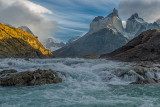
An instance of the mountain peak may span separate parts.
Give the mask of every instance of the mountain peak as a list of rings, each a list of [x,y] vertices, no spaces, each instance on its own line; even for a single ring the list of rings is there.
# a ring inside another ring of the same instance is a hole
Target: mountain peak
[[[144,22],[143,18],[140,18],[138,14],[139,13],[136,13],[132,15],[128,20],[134,20],[138,19],[140,21]]]
[[[104,18],[103,16],[98,16],[94,18],[93,21],[94,22],[98,21]]]
[[[108,17],[112,17],[116,16],[119,17],[118,12],[119,11],[115,8],[114,8],[112,13],[107,16]]]

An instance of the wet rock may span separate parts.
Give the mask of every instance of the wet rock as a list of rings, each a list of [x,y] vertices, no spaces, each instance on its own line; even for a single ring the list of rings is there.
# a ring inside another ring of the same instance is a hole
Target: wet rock
[[[29,61],[29,58],[24,58],[25,61]]]
[[[9,67],[10,66],[14,64],[12,62],[8,62]]]
[[[33,72],[28,71],[24,72],[22,72],[18,73],[7,76],[3,78],[0,78],[0,86],[27,86],[42,85],[47,84],[58,83],[62,82],[62,80],[59,76],[58,78],[58,73],[51,70],[37,70]]]
[[[10,74],[18,72],[17,70],[11,69],[9,70],[4,70],[0,72],[0,76],[8,74]]]
[[[135,82],[130,83],[132,84],[155,84],[159,82],[160,81],[158,81],[154,79],[147,79],[143,80],[139,80]]]
[[[155,72],[155,76],[158,81],[160,78],[160,73],[159,72]]]
[[[146,72],[145,75],[146,78],[151,79],[155,78],[155,76],[154,72]]]
[[[126,80],[124,81],[128,80],[132,83],[130,84],[151,84],[160,83],[160,68],[156,67],[160,65],[154,64],[150,65],[150,63],[147,64],[146,62],[146,65],[142,64],[137,64],[137,63],[134,65],[132,65],[131,69],[124,72],[121,72],[123,73],[118,76],[120,77],[124,80]],[[133,77],[134,79],[132,79]],[[133,82],[131,81],[133,80]],[[143,65],[145,66],[142,66]]]

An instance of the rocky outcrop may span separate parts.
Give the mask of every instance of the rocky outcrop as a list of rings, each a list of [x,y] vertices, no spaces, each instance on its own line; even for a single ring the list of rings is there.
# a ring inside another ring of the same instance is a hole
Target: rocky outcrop
[[[58,78],[58,73],[51,70],[37,70],[33,72],[28,71],[24,72],[19,72],[18,74],[16,70],[6,70],[1,72],[0,73],[1,73],[0,76],[0,86],[31,86],[40,85],[49,84],[58,83],[62,82],[62,80],[59,76]],[[1,77],[2,73],[3,75],[6,74],[10,74],[5,76],[6,77]],[[12,72],[13,71],[15,72]]]
[[[43,45],[38,41],[37,37],[27,32],[17,28],[11,27],[7,25],[4,25],[0,23],[0,58],[6,58],[11,57],[22,58],[26,57],[33,58],[42,58],[51,57],[53,56],[51,52],[49,50],[45,49]]]
[[[127,39],[123,36],[124,29],[122,25],[122,22],[118,15],[118,11],[115,9],[114,8],[113,12],[106,17],[105,18],[101,16],[95,18],[90,25],[90,29],[89,32],[77,40],[70,44],[58,50],[53,52],[56,57],[82,57],[88,55],[93,55],[91,54],[97,55],[101,55],[99,54],[110,52],[126,44],[127,43]]]
[[[137,37],[132,40],[124,46],[108,54],[101,55],[101,58],[107,58],[116,60],[127,61],[153,61],[160,62],[160,31],[158,30],[150,30],[146,31],[142,33]]]

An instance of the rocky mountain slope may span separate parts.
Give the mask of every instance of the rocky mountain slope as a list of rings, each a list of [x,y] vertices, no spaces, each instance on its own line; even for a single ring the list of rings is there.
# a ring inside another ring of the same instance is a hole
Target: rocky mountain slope
[[[52,57],[52,53],[48,50],[45,49],[43,45],[39,42],[37,38],[31,34],[23,30],[16,28],[5,25],[0,23],[0,58],[13,57],[22,58],[20,57],[39,58],[48,57]]]
[[[160,30],[149,30],[147,31],[146,31],[142,33],[137,37],[132,40],[124,46],[108,54],[105,54],[100,57],[102,58],[108,58],[116,60],[127,61],[158,61],[159,63],[160,59]]]
[[[80,38],[82,37],[79,36],[75,36],[77,37],[74,37],[68,40],[66,44],[67,45],[69,45],[76,41]]]
[[[103,53],[110,52],[126,44],[127,43],[127,39],[122,35],[122,33],[124,30],[123,25],[122,27],[122,22],[118,15],[118,11],[115,9],[114,8],[113,12],[106,17],[100,16],[95,18],[90,25],[90,29],[88,33],[77,40],[71,44],[64,47],[54,52],[53,52],[56,57],[82,57],[86,55],[92,54],[99,55]]]

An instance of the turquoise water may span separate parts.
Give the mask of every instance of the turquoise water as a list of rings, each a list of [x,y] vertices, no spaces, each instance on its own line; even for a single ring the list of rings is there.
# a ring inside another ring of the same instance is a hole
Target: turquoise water
[[[0,61],[0,70],[7,69],[16,69],[22,72],[26,70],[45,69],[51,69],[57,71],[61,71],[66,73],[66,76],[59,75],[63,78],[63,82],[59,84],[55,84],[39,86],[27,87],[0,87],[0,107],[160,107],[160,85],[156,84],[157,85],[129,85],[130,82],[132,82],[132,79],[128,79],[128,80],[120,78],[116,75],[120,68],[125,70],[132,66],[125,63],[109,61],[100,59],[98,60],[71,59],[70,59],[69,58],[65,59],[33,59],[28,62],[22,59],[4,59]],[[14,64],[10,66],[6,63],[11,62]]]

